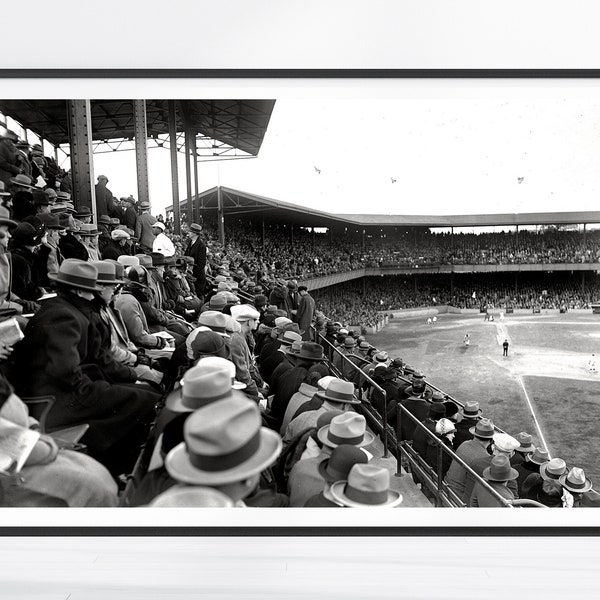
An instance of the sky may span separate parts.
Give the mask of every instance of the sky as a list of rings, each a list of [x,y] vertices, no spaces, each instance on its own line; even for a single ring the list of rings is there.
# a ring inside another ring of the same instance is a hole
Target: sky
[[[360,86],[335,84],[318,87],[240,89],[236,97],[276,98],[276,104],[257,159],[199,163],[200,191],[220,185],[334,213],[437,214],[597,210],[600,193],[600,85],[595,82],[515,81],[425,81],[405,80]],[[109,187],[116,196],[137,195],[134,151],[94,155],[94,172],[109,176]],[[154,213],[159,214],[172,200],[169,150],[162,148],[149,149],[150,193]],[[180,155],[180,199],[187,196],[183,159]]]

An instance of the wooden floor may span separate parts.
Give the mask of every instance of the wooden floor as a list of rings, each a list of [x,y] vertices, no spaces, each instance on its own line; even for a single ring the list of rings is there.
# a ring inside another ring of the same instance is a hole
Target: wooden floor
[[[302,599],[306,598],[347,599],[392,598],[428,599],[535,598],[596,597],[600,581],[600,571],[596,565],[600,540],[591,538],[241,538],[1,538],[0,543],[0,599],[83,600],[234,599]]]

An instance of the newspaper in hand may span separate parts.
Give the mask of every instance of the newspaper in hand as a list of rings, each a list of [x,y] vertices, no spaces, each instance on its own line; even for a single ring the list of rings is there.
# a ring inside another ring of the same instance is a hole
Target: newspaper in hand
[[[24,335],[16,319],[13,317],[0,322],[0,342],[4,343],[7,346],[12,346],[24,338]]]
[[[2,464],[2,470],[12,473],[19,473],[40,437],[40,433],[17,425],[1,417],[0,418],[0,459],[7,457],[11,460],[10,465],[7,469],[4,460],[0,460]]]

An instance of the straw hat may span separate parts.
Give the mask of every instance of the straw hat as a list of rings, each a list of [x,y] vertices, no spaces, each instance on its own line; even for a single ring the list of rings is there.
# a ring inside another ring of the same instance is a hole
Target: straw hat
[[[367,464],[355,464],[351,469],[347,480],[335,482],[331,487],[331,495],[339,503],[347,507],[396,507],[402,503],[402,495],[398,492],[389,489],[390,483],[390,475],[386,469]]]

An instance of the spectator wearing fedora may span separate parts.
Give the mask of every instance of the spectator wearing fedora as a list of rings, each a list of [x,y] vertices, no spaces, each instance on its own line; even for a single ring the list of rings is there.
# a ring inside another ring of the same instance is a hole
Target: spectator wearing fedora
[[[88,261],[92,262],[96,262],[100,261],[100,256],[97,243],[99,232],[94,224],[81,223],[79,232],[82,242],[88,253]]]
[[[286,348],[285,353],[287,359],[292,364],[292,368],[286,371],[282,377],[278,378],[273,377],[273,399],[270,408],[270,414],[275,420],[279,429],[291,397],[296,393],[307,375],[310,367],[324,360],[323,350],[321,346],[315,342],[305,341],[300,344],[297,352],[293,350],[293,346]]]
[[[106,215],[100,215],[97,220],[98,228],[100,233],[99,240],[99,247],[101,254],[106,246],[111,242],[110,229],[110,218]]]
[[[149,381],[157,385],[161,383],[164,374],[152,368],[152,360],[131,341],[127,329],[120,312],[114,305],[117,287],[121,286],[125,281],[123,277],[123,266],[112,261],[100,261],[91,263],[98,269],[97,285],[102,289],[98,294],[102,302],[100,309],[100,315],[110,330],[110,351],[116,362],[129,367],[135,371],[138,381]]]
[[[423,427],[417,426],[415,428],[412,445],[414,450],[425,460],[427,455],[428,445],[436,446],[427,433],[427,430],[435,435],[437,422],[446,416],[446,408],[444,404],[440,402],[434,402],[429,405],[429,412],[427,418],[421,421]]]
[[[298,389],[292,396],[287,406],[280,429],[280,434],[284,436],[289,423],[296,415],[299,409],[304,405],[309,403],[313,398],[318,390],[318,381],[327,375],[329,371],[325,365],[320,364],[310,366],[305,377]]]
[[[288,318],[296,322],[299,303],[298,282],[294,279],[293,279],[286,282],[286,288],[284,298],[284,304],[283,308],[286,310]]]
[[[331,487],[331,496],[344,507],[361,508],[396,508],[402,503],[403,498],[400,493],[390,489],[390,474],[386,469],[369,464],[356,464],[351,469],[347,479],[333,483]]]
[[[518,484],[520,498],[526,498],[536,500],[538,494],[542,487],[544,481],[540,473],[542,466],[549,462],[550,458],[548,452],[542,448],[536,447],[534,451],[530,456],[527,462],[534,466],[527,469],[526,476],[521,484]],[[516,467],[520,473],[521,464]]]
[[[117,486],[110,474],[100,463],[85,454],[64,448],[49,435],[38,434],[38,438],[18,475],[12,476],[20,478],[18,485],[9,486],[8,496],[4,500],[3,506],[36,506],[103,507],[113,507],[117,505]],[[28,408],[12,390],[10,385],[4,377],[0,376],[0,417],[18,428],[24,433],[29,429],[39,427],[38,423],[29,416]],[[18,487],[18,495],[13,493]]]
[[[102,215],[110,216],[113,206],[113,194],[107,187],[109,180],[105,175],[98,175],[95,187],[96,206],[97,216],[98,218]]]
[[[366,362],[362,357],[356,354],[356,341],[352,336],[347,336],[343,339],[343,343],[338,347],[339,353],[335,352],[333,356],[333,365],[341,372],[343,377],[349,381],[353,381],[357,378],[360,367],[364,366]]]
[[[136,231],[137,218],[138,216],[135,207],[135,199],[131,196],[121,198],[122,205],[125,209],[123,214],[122,223],[130,229]]]
[[[489,466],[484,469],[482,476],[494,491],[510,504],[514,503],[515,497],[508,487],[508,483],[517,479],[518,473],[515,469],[511,467],[509,458],[504,455],[499,455],[492,458]],[[493,496],[491,492],[478,482],[474,487],[470,499],[469,506],[483,508],[488,507],[501,507],[505,505],[502,502]]]
[[[396,381],[397,373],[393,368],[382,365],[375,369],[372,376],[373,381],[378,384],[385,393],[385,400],[387,407],[388,422],[392,424],[396,423],[396,416],[397,404],[400,400],[399,387]],[[384,396],[377,388],[373,387],[370,390],[369,398],[375,408],[376,408],[380,415],[384,415]]]
[[[592,488],[592,481],[586,477],[584,470],[578,467],[572,467],[569,471],[559,477],[559,483],[563,489],[563,506],[567,508],[580,508],[582,504],[582,494],[589,492]]]
[[[258,402],[263,396],[258,389],[257,381],[260,382],[261,378],[257,371],[246,340],[246,335],[252,332],[257,326],[260,315],[254,307],[246,304],[231,307],[231,317],[241,326],[241,331],[232,333],[230,343],[231,359],[236,368],[236,379],[247,386],[246,393]]]
[[[152,226],[152,231],[155,238],[152,247],[152,251],[160,253],[167,257],[173,257],[175,254],[175,247],[173,243],[164,232],[165,230],[165,224],[157,220]]]
[[[16,145],[18,138],[17,134],[10,130],[7,130],[3,136],[0,136],[0,180],[7,186],[9,185],[10,179],[22,172],[19,163],[18,151]]]
[[[331,485],[336,482],[347,479],[351,469],[356,464],[365,464],[369,461],[367,455],[358,447],[346,444],[342,444],[334,448],[330,456],[322,460],[318,466],[318,471],[324,481],[324,487],[322,491],[312,496],[304,503],[304,507],[322,508],[327,507],[340,507],[342,504],[334,500],[331,494]]]
[[[59,248],[61,253],[65,259],[70,258],[81,260],[87,263],[89,256],[86,248],[83,244],[75,235],[76,231],[72,222],[72,219],[65,213],[59,213],[59,222],[65,226],[65,233],[61,237],[59,243]]]
[[[57,286],[58,296],[45,302],[29,323],[24,338],[15,351],[16,377],[20,393],[27,395],[55,395],[56,402],[47,416],[47,427],[56,428],[88,423],[90,427],[83,439],[90,455],[98,460],[116,475],[129,471],[136,460],[139,446],[146,437],[159,396],[139,386],[126,386],[126,382],[135,382],[136,375],[134,371],[116,362],[110,354],[110,333],[104,325],[94,305],[95,292],[101,291],[97,285],[98,271],[93,265],[72,259],[65,259],[57,275],[51,277]]]
[[[353,406],[361,404],[354,394],[354,386],[349,382],[339,379],[331,377],[327,380],[327,376],[319,381],[319,388],[326,385],[323,389],[318,389],[315,395],[322,401],[321,405],[316,409],[304,411],[292,418],[287,427],[283,440],[284,446],[286,446],[299,434],[303,431],[315,426],[319,417],[326,412],[333,410],[339,410],[344,412],[353,410]]]
[[[456,455],[472,469],[475,463],[480,462],[486,463],[490,458],[487,449],[493,441],[495,429],[492,420],[481,418],[472,429],[473,439],[463,442],[456,451]],[[474,479],[456,460],[453,460],[449,468],[444,480],[450,488],[465,504],[469,505]],[[481,475],[484,469],[481,469],[477,474]]]
[[[453,450],[453,438],[456,431],[456,427],[454,422],[448,418],[442,417],[436,422],[434,432],[436,436],[446,448]],[[438,471],[438,449],[436,444],[432,443],[428,443],[426,450],[425,461],[431,466],[436,474]],[[444,478],[453,460],[450,453],[446,451],[442,451],[441,460],[441,468],[442,476]]]
[[[139,244],[144,253],[148,253],[152,252],[152,248],[155,236],[152,231],[152,226],[156,223],[157,219],[152,215],[150,213],[150,203],[145,201],[144,201],[139,204],[140,213],[137,218],[135,232],[135,236],[139,239]]]
[[[303,340],[307,341],[311,339],[311,332],[310,328],[312,323],[315,311],[315,302],[313,297],[308,293],[308,289],[306,285],[302,285],[298,287],[299,300],[297,312],[295,321],[297,322],[301,331],[303,331]]]
[[[261,374],[265,381],[270,385],[272,384],[272,378],[277,368],[282,364],[284,365],[283,369],[287,370],[291,367],[291,363],[286,360],[285,349],[289,347],[295,342],[301,342],[301,336],[297,330],[297,324],[287,324],[280,327],[274,327],[272,334],[276,338],[265,342],[260,354],[259,361]]]
[[[229,398],[211,403],[193,412],[184,423],[184,441],[168,453],[165,463],[166,469],[174,480],[189,486],[200,485],[220,490],[238,506],[245,506],[244,499],[254,492],[259,484],[261,472],[273,464],[281,452],[281,438],[276,432],[261,426],[260,411],[254,403],[242,398]]]
[[[45,214],[50,213],[50,200],[47,193],[43,190],[39,189],[35,189],[32,194],[33,196],[33,202],[35,206],[36,211],[36,215]]]
[[[301,459],[292,468],[289,476],[288,487],[291,507],[302,507],[310,497],[321,492],[324,488],[325,482],[319,472],[319,466],[322,461],[330,456],[336,447],[343,444],[348,444],[360,448],[364,448],[373,444],[374,436],[366,428],[366,421],[364,417],[354,412],[347,412],[333,417],[329,424],[322,427],[317,431],[317,439],[321,445],[321,452],[315,457]],[[366,457],[371,458],[370,452]]]
[[[38,257],[34,251],[41,241],[40,233],[29,223],[20,223],[12,232],[12,238],[10,246],[13,272],[12,289],[17,296],[24,300],[35,301],[45,293],[38,276],[39,271],[37,267]]]
[[[56,274],[64,258],[59,248],[59,244],[61,237],[65,230],[64,226],[60,224],[59,217],[55,214],[46,213],[39,216],[40,219],[45,229],[45,234],[41,240],[41,244],[37,250],[37,256],[36,267],[38,270],[38,280],[43,288],[49,288],[51,282],[48,278],[48,274]]]
[[[412,383],[404,389],[404,397],[408,398],[411,397],[416,397],[431,401],[433,394],[433,390],[426,384],[425,377],[422,371],[415,371],[412,376]]]
[[[474,401],[468,401],[459,409],[456,427],[456,431],[453,443],[455,451],[464,441],[473,439],[473,435],[470,430],[475,427],[482,415],[482,411],[478,402]]]
[[[196,278],[195,285],[196,295],[201,299],[204,297],[206,284],[206,274],[207,252],[206,245],[201,236],[202,230],[202,226],[196,223],[191,223],[188,235],[188,242],[184,254],[194,259],[194,265],[192,271],[193,276]]]

